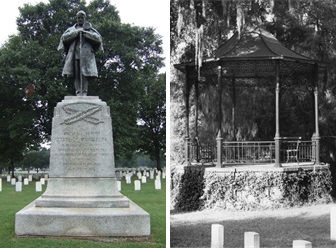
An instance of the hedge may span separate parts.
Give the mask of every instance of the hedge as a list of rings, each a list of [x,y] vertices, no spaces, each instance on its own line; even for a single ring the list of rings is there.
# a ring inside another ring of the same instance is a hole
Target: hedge
[[[322,169],[314,171],[306,171],[300,168],[297,172],[255,172],[251,171],[227,173],[209,172],[204,173],[204,170],[196,170],[186,169],[184,173],[174,174],[173,179],[173,187],[171,197],[171,205],[178,211],[191,211],[216,208],[225,209],[243,210],[262,209],[308,205],[319,203],[328,203],[332,201],[330,194],[332,187],[330,169]]]

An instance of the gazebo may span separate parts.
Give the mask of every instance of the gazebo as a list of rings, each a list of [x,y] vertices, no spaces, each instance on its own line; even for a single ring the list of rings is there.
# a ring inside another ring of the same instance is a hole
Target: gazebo
[[[282,167],[281,154],[285,154],[286,162],[291,161],[299,163],[299,159],[312,162],[316,165],[320,165],[320,139],[318,117],[318,87],[319,75],[323,74],[326,69],[326,64],[299,54],[283,46],[273,35],[260,27],[254,29],[247,29],[241,33],[236,33],[215,51],[215,57],[204,59],[198,72],[194,62],[175,64],[174,67],[185,74],[184,89],[184,95],[186,114],[185,159],[189,164],[194,161],[199,162],[203,156],[213,161],[219,169],[227,163],[259,163],[265,161],[272,163],[276,167]],[[235,91],[236,83],[245,83],[247,88],[250,83],[257,86],[266,84],[270,87],[274,87],[275,95],[275,136],[273,141],[256,141],[252,142],[246,141],[223,141],[222,132],[222,92],[228,82],[233,90],[232,105],[232,122],[235,126],[235,116],[240,113],[235,113]],[[279,96],[282,85],[293,82],[298,83],[302,82],[309,83],[314,90],[315,131],[310,140],[304,141],[299,137],[281,137],[280,132],[280,111]],[[191,142],[189,122],[190,100],[191,89],[194,88],[196,103],[196,135],[197,137],[198,93],[200,87],[206,87],[211,84],[217,88],[218,124],[216,142],[216,147],[202,147],[201,141],[195,143]],[[284,151],[282,147],[286,143],[288,144]]]

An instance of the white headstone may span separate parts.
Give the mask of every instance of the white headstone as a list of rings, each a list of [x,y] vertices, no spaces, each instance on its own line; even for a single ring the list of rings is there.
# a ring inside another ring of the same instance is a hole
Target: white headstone
[[[293,243],[293,248],[312,248],[312,243],[308,241],[302,240],[294,240]]]
[[[139,172],[137,174],[138,179],[140,180],[142,178],[142,174],[143,173]]]
[[[22,182],[22,176],[20,174],[18,177],[18,182]]]
[[[11,181],[11,185],[15,185],[16,183],[16,178],[12,178]]]
[[[165,179],[166,177],[166,173],[163,172],[162,175],[162,179]]]
[[[157,190],[161,190],[161,181],[159,180],[155,180],[155,189]]]
[[[146,176],[142,176],[142,183],[146,183],[147,181],[147,180]]]
[[[33,175],[28,175],[28,179],[30,183],[31,182],[33,177],[31,176]]]
[[[130,175],[126,175],[126,184],[131,184],[131,176]]]
[[[48,174],[45,174],[44,177],[45,180],[48,180]]]
[[[330,208],[330,236],[331,240],[336,240],[336,206],[334,206]]]
[[[150,170],[150,179],[154,179],[154,170]]]
[[[43,186],[45,183],[45,178],[41,178],[40,181]]]
[[[16,192],[22,192],[22,182],[16,182]]]
[[[136,180],[134,181],[135,189],[136,190],[141,190],[141,184],[140,180]]]
[[[24,180],[24,185],[29,185],[29,180],[30,179],[26,178]]]
[[[245,232],[244,235],[244,248],[260,248],[260,237],[259,233],[253,232]]]
[[[0,193],[2,190],[2,179],[0,177]]]
[[[7,182],[11,182],[11,176],[9,174],[7,177]]]
[[[211,229],[211,248],[223,248],[224,244],[224,226],[219,224],[212,224]]]
[[[42,192],[42,186],[41,182],[36,182],[36,192]]]
[[[117,181],[117,187],[120,192],[121,190],[121,181]]]

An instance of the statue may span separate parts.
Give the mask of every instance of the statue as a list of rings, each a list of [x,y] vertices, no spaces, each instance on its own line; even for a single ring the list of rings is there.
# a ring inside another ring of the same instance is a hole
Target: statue
[[[92,27],[91,23],[85,22],[86,14],[85,12],[81,10],[76,14],[77,22],[76,24],[65,31],[61,37],[59,47],[58,45],[58,50],[64,49],[66,55],[65,62],[62,73],[63,77],[65,75],[68,77],[73,78],[77,96],[86,96],[88,91],[88,84],[90,79],[98,76],[98,74],[95,57],[95,53],[100,50],[103,50],[102,42],[102,38],[98,31]]]

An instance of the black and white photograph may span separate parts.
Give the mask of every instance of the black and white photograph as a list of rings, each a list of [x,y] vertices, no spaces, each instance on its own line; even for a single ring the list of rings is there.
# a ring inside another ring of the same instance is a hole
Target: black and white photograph
[[[170,247],[243,247],[248,248],[271,247],[336,247],[336,221],[335,192],[336,164],[335,160],[336,144],[336,89],[335,85],[336,39],[336,1],[292,0],[170,0],[170,170],[171,174],[170,191]]]

